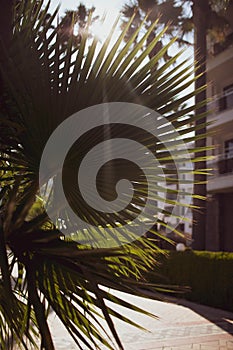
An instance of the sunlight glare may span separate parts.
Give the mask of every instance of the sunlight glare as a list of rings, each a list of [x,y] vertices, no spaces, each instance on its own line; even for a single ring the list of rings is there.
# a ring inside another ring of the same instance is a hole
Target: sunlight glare
[[[113,25],[117,19],[119,15],[118,13],[114,12],[115,13],[107,12],[109,13],[104,13],[104,15],[92,25],[91,30],[92,34],[97,37],[100,41],[100,42],[104,42],[109,34]],[[113,36],[113,37],[117,35],[117,31],[116,30]]]

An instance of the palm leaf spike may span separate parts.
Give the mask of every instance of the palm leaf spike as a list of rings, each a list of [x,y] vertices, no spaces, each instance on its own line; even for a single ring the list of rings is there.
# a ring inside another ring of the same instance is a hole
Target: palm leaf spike
[[[73,48],[71,39],[63,49],[59,42],[56,28],[50,28],[57,13],[57,9],[47,21],[48,6],[42,11],[44,1],[39,1],[35,12],[33,1],[21,2],[15,24],[16,28],[9,52],[5,50],[0,69],[5,81],[9,98],[14,103],[9,103],[9,123],[15,123],[19,132],[16,138],[15,127],[9,127],[8,144],[0,142],[0,153],[9,160],[3,162],[4,177],[9,173],[9,163],[14,165],[11,176],[11,188],[3,182],[3,191],[6,187],[7,198],[16,198],[12,216],[7,206],[4,207],[10,220],[10,226],[7,221],[3,224],[10,228],[6,243],[1,244],[10,247],[14,257],[20,267],[17,283],[9,288],[15,293],[24,296],[23,301],[15,300],[19,313],[15,322],[11,316],[14,308],[0,309],[2,335],[9,328],[13,336],[27,349],[25,338],[34,345],[35,324],[39,328],[42,338],[42,343],[45,348],[52,348],[52,338],[46,325],[47,310],[39,298],[40,294],[53,309],[76,342],[81,350],[85,345],[90,349],[94,349],[99,342],[111,349],[112,345],[106,333],[96,329],[94,320],[98,316],[96,308],[103,312],[110,329],[110,338],[114,338],[119,348],[123,347],[112,322],[111,315],[121,318],[115,307],[119,305],[141,312],[141,310],[117,297],[111,291],[105,292],[101,286],[141,296],[148,290],[157,291],[156,297],[160,298],[160,291],[167,289],[162,286],[150,286],[138,280],[143,278],[143,273],[153,267],[156,259],[155,252],[161,250],[149,241],[141,239],[121,247],[113,248],[94,249],[70,239],[61,240],[57,229],[47,216],[42,205],[40,214],[31,211],[34,194],[31,189],[38,188],[38,170],[42,151],[49,137],[59,124],[72,114],[85,108],[105,102],[138,102],[167,115],[173,125],[187,128],[182,130],[183,138],[196,128],[188,124],[195,118],[191,115],[185,120],[181,120],[194,110],[194,106],[181,110],[177,110],[181,103],[195,95],[197,91],[179,97],[181,91],[190,83],[183,80],[188,76],[189,69],[186,64],[171,68],[174,62],[173,57],[154,71],[154,64],[162,58],[170,43],[148,62],[144,59],[165,31],[161,31],[154,39],[145,53],[141,47],[156,24],[152,24],[133,50],[132,45],[140,31],[141,26],[121,48],[127,28],[121,33],[109,52],[111,39],[116,23],[105,42],[99,47],[95,38],[88,49],[89,38],[84,35],[77,48]],[[107,224],[127,239],[127,233],[121,231],[121,226],[137,212],[136,207],[131,205],[124,213],[125,217],[120,217],[117,213],[112,216],[93,212],[81,202],[79,192],[72,186],[72,198],[81,215],[95,224],[96,228],[87,233],[93,240],[97,234],[104,238],[102,228]],[[67,164],[71,165],[89,149],[103,140],[103,132],[99,130],[84,139],[79,148],[75,148]],[[145,180],[139,177],[133,181],[140,185],[136,191],[135,205],[141,203],[141,198],[146,198]],[[172,157],[166,154],[166,147],[160,143],[156,147],[155,155],[161,152],[159,158],[162,164],[172,161]],[[120,126],[110,131],[115,136],[129,137],[129,130],[123,130]],[[153,149],[152,141],[137,131],[134,135]],[[102,191],[111,195],[113,184],[102,184]],[[27,314],[21,333],[19,320],[26,309]],[[166,184],[159,189],[155,180],[154,191],[166,192]],[[18,189],[14,185],[19,177],[17,166],[20,167],[20,181]],[[5,264],[5,271],[8,276],[13,272],[11,268]],[[174,134],[166,136],[172,147]],[[105,306],[105,300],[113,301],[112,308]],[[44,317],[44,328],[39,321],[40,314]],[[29,291],[27,283],[29,280],[33,282]],[[167,198],[157,196],[166,204]],[[119,239],[112,234],[112,241]],[[169,78],[172,88],[169,92]],[[4,338],[0,339],[3,348]],[[5,305],[10,305],[6,298]],[[28,319],[35,320],[29,324]],[[166,125],[160,129],[166,130]],[[115,221],[120,221],[117,227]],[[1,286],[5,290],[6,284]],[[133,323],[125,318],[126,322]]]

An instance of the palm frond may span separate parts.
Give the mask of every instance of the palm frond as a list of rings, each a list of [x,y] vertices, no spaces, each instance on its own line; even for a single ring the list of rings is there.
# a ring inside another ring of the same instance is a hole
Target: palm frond
[[[131,232],[122,230],[123,225],[132,221],[143,207],[148,194],[148,188],[145,177],[140,169],[126,163],[124,159],[108,164],[97,179],[100,193],[110,201],[114,196],[116,182],[125,177],[135,185],[133,200],[123,211],[110,214],[92,210],[85,202],[75,185],[76,169],[90,149],[106,140],[106,131],[103,126],[95,128],[82,136],[68,154],[64,165],[66,194],[77,213],[96,228],[88,229],[72,226],[63,202],[57,219],[63,219],[72,234],[65,238],[61,231],[62,222],[53,223],[46,213],[46,207],[56,196],[56,169],[51,169],[44,180],[45,188],[53,180],[47,202],[39,197],[39,171],[42,154],[49,138],[61,123],[67,120],[70,115],[87,108],[105,103],[121,102],[142,105],[163,115],[175,131],[170,133],[167,124],[158,119],[158,137],[139,128],[129,128],[121,123],[109,126],[109,135],[114,138],[122,138],[135,140],[148,148],[160,163],[162,167],[151,166],[154,198],[164,203],[170,203],[166,197],[157,193],[166,192],[170,173],[165,164],[178,162],[183,153],[180,146],[194,138],[191,133],[197,129],[192,123],[203,116],[193,116],[192,112],[197,106],[179,107],[205,87],[195,91],[183,93],[197,79],[190,77],[194,70],[186,61],[174,67],[174,63],[182,51],[159,67],[157,65],[175,39],[166,45],[149,62],[147,56],[168,29],[159,32],[144,51],[143,46],[157,22],[153,23],[145,34],[141,36],[142,22],[125,44],[124,39],[133,20],[133,16],[113,45],[111,40],[118,24],[116,22],[105,42],[101,46],[96,38],[90,39],[88,34],[82,36],[77,47],[72,38],[65,45],[60,43],[58,28],[52,28],[58,9],[48,18],[49,3],[43,10],[44,1],[38,0],[36,9],[33,1],[21,1],[17,8],[12,39],[9,49],[1,42],[2,53],[0,65],[1,75],[4,80],[7,111],[1,111],[0,127],[4,134],[0,143],[1,165],[1,225],[2,249],[6,259],[0,261],[1,269],[0,293],[3,300],[0,312],[0,344],[4,349],[6,336],[10,335],[27,350],[27,341],[35,347],[36,326],[40,332],[43,347],[53,349],[52,340],[46,320],[49,306],[55,312],[81,349],[85,346],[91,350],[102,344],[113,350],[112,338],[120,349],[124,349],[112,321],[112,315],[131,324],[135,322],[120,315],[116,308],[118,304],[139,312],[148,313],[114,296],[114,289],[140,296],[148,296],[147,291],[153,291],[156,298],[162,298],[161,292],[167,290],[166,286],[148,285],[142,275],[155,265],[158,248],[154,243],[142,237],[130,243]],[[106,334],[99,320],[101,313],[108,325],[110,333]],[[103,247],[93,247],[88,243],[98,236]],[[7,250],[11,250],[14,258],[12,264],[8,265]],[[11,285],[10,277],[14,272],[13,266],[17,266],[18,274]],[[107,228],[109,232],[110,248],[103,230]],[[153,210],[157,215],[162,209],[154,204]],[[140,33],[140,40],[133,48],[132,45]],[[162,237],[157,230],[152,230],[155,236]],[[187,152],[193,154],[199,150],[192,149]],[[113,306],[109,307],[106,301],[111,301]],[[7,287],[11,297],[6,294]],[[86,121],[80,120],[80,126]],[[120,246],[123,240],[127,243]],[[160,135],[164,143],[159,140]]]

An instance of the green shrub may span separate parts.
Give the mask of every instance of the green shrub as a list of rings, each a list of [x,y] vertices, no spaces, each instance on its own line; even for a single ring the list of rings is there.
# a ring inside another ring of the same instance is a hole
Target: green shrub
[[[156,272],[159,272],[163,277],[154,276],[153,274],[149,275],[150,282],[158,282],[183,286],[188,286],[192,289],[183,296],[188,300],[215,307],[233,311],[233,253],[217,252],[207,252],[187,251],[183,252],[169,251],[166,257],[162,255],[159,256],[160,266],[155,268]]]

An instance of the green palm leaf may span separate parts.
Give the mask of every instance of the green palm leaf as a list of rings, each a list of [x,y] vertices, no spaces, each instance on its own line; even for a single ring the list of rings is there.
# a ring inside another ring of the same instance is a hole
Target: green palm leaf
[[[143,25],[138,27],[126,44],[124,40],[133,18],[111,47],[112,36],[117,27],[115,23],[107,39],[101,46],[95,37],[91,43],[87,31],[76,48],[72,37],[66,45],[59,43],[58,29],[51,27],[57,14],[57,10],[47,19],[49,4],[43,10],[43,1],[38,1],[36,10],[32,1],[21,1],[17,8],[12,40],[7,50],[2,41],[1,72],[5,85],[7,111],[1,111],[0,125],[3,135],[0,145],[1,163],[1,248],[2,252],[0,288],[4,306],[0,310],[0,343],[3,348],[7,337],[11,336],[27,350],[27,341],[35,347],[36,327],[40,332],[44,349],[53,349],[52,339],[46,320],[49,307],[53,309],[81,349],[85,346],[90,349],[98,348],[99,342],[113,350],[112,337],[121,350],[123,347],[114,326],[111,316],[115,316],[129,323],[135,323],[118,313],[115,307],[121,305],[139,312],[145,312],[115,296],[108,288],[147,297],[146,291],[152,290],[156,298],[161,297],[161,292],[167,290],[166,286],[149,285],[143,281],[143,273],[154,266],[156,259],[156,252],[161,250],[150,241],[142,238],[117,248],[94,248],[81,240],[86,237],[87,242],[98,236],[103,245],[105,239],[103,228],[109,226],[111,235],[110,240],[115,246],[122,237],[127,241],[131,233],[122,230],[122,226],[137,216],[148,195],[146,180],[141,171],[127,165],[124,160],[107,165],[103,173],[111,179],[108,183],[101,176],[97,180],[100,192],[110,200],[114,194],[115,185],[124,175],[135,184],[133,201],[121,212],[111,214],[90,210],[71,180],[75,173],[77,164],[81,162],[85,154],[105,139],[104,128],[95,129],[82,136],[78,144],[73,146],[64,166],[68,181],[64,183],[70,201],[80,216],[96,227],[85,231],[77,227],[74,234],[65,239],[56,225],[48,218],[43,201],[39,196],[39,168],[43,150],[49,138],[57,127],[71,115],[88,107],[108,102],[124,102],[141,104],[163,114],[180,133],[180,139],[173,133],[167,133],[167,125],[160,124],[161,133],[167,134],[166,139],[169,149],[150,134],[138,129],[131,130],[121,124],[110,127],[110,136],[133,139],[145,145],[159,160],[168,179],[170,174],[165,165],[180,160],[179,146],[183,140],[190,141],[195,128],[191,123],[203,116],[193,116],[192,112],[197,106],[189,106],[182,109],[181,105],[200,91],[182,93],[197,78],[189,78],[194,69],[185,62],[175,67],[174,63],[181,53],[168,60],[166,64],[156,67],[173,42],[169,43],[148,62],[147,57],[166,30],[162,31],[148,46],[146,50],[142,50],[145,42],[157,23],[152,24],[136,45],[132,46]],[[157,192],[166,192],[166,182],[159,171],[153,178],[154,198],[166,203],[178,204],[176,200],[171,202]],[[99,320],[101,312],[109,327],[110,335],[105,332]],[[62,202],[60,212],[67,225],[71,222]],[[56,191],[56,177],[46,203],[51,201]],[[54,176],[51,171],[44,182],[45,187]],[[11,276],[16,266],[18,271],[11,285]],[[13,260],[7,256],[7,250],[12,252]],[[169,152],[178,146],[177,153]],[[106,301],[111,301],[113,306],[107,306]],[[161,236],[156,230],[152,230],[156,236]],[[153,209],[159,213],[159,205]],[[11,297],[6,298],[7,289]],[[191,149],[192,154],[199,151]]]

